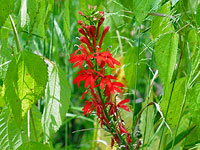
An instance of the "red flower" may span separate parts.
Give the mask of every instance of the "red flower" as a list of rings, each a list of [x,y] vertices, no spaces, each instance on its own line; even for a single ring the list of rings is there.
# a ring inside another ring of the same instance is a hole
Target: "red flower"
[[[109,67],[114,68],[114,64],[119,65],[120,65],[120,61],[119,63],[116,59],[113,58],[111,53],[107,50],[108,51],[102,52],[100,54],[100,49],[102,48],[97,48],[96,51],[96,53],[93,53],[97,55],[95,57],[93,54],[93,56],[96,60],[98,65],[102,68],[104,67],[106,63],[107,63]]]
[[[90,45],[91,45],[90,40],[89,42],[88,38],[82,36],[81,38],[80,36],[80,39],[81,43],[85,43],[88,47],[88,49],[91,51],[89,52],[93,52],[93,50]]]
[[[81,81],[85,80],[85,88],[87,88],[89,84],[93,89],[95,86],[95,82],[98,77],[98,75],[97,77],[94,73],[94,70],[90,69],[86,69],[88,70],[82,70],[77,73],[78,74],[79,74],[78,76],[74,78],[73,84],[79,83],[78,84],[78,89],[80,85],[80,84]]]
[[[93,63],[89,60],[92,58],[92,55],[89,55],[89,54],[85,48],[84,46],[80,45],[78,50],[77,50],[72,54],[71,55],[70,60],[69,58],[70,63],[77,63],[72,67],[76,67],[79,66],[79,70],[81,68],[85,60],[87,64],[91,67],[93,67]],[[76,54],[77,54],[80,50],[81,54],[75,55]]]
[[[124,85],[122,83],[118,82],[112,82],[111,86],[109,87],[107,84],[104,92],[105,96],[108,96],[109,99],[111,93],[114,94],[115,94],[115,92],[121,93],[121,89],[117,87],[124,87]]]
[[[99,20],[97,30],[97,40],[99,37],[99,31],[100,27],[104,20],[104,17],[103,17]],[[104,13],[104,12],[103,11],[103,13]]]
[[[93,46],[95,49],[96,45],[96,38],[95,33],[96,29],[92,24],[91,26],[90,24],[89,29],[92,34],[93,42]]]
[[[105,36],[109,29],[109,26],[106,26],[103,31],[99,44],[99,47],[101,47],[103,40]]]
[[[88,100],[84,102],[86,103],[86,104],[82,110],[83,110],[83,115],[89,114],[88,115],[92,113],[94,109],[95,108],[91,108],[92,106],[92,102],[91,102]]]
[[[126,100],[123,100],[117,104],[117,107],[121,108],[127,111],[130,111],[128,107],[128,106],[122,104],[128,103],[129,101],[129,99],[124,99]]]
[[[120,132],[121,134],[124,133],[128,133],[128,132],[120,123],[119,126]]]
[[[130,144],[132,143],[132,140],[130,136],[130,133],[128,133],[127,136],[127,143]]]
[[[105,76],[101,78],[100,84],[101,90],[103,90],[105,86],[105,83],[108,87],[109,89],[112,85],[111,86],[112,82],[111,84],[111,79],[115,79],[116,81],[116,78],[114,76],[110,75],[105,75]]]

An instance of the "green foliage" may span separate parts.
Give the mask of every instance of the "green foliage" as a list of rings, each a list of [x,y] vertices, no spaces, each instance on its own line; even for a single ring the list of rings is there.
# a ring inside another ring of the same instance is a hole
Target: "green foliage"
[[[0,130],[0,149],[5,150],[15,149],[19,146],[21,145],[22,141],[20,133],[20,131],[17,127],[16,121],[15,119],[9,110],[9,108],[8,107],[4,107],[4,108],[0,115],[0,125],[1,123]]]
[[[188,98],[188,103],[190,104],[188,104],[190,112],[190,114],[192,118],[193,121],[198,124],[200,121],[200,83],[198,83],[190,90]]]
[[[166,120],[172,130],[174,129],[177,124],[177,121],[179,117],[181,112],[182,102],[184,97],[185,87],[185,78],[182,78],[177,80],[173,89],[173,83],[171,83],[169,88],[168,88],[164,94],[163,98],[162,98],[160,106],[162,111],[166,118],[166,116],[167,116]],[[177,115],[174,115],[175,114]]]
[[[153,39],[155,39],[159,36],[165,33],[167,33],[171,31],[171,32],[175,31],[173,29],[173,27],[170,21],[170,17],[164,17],[154,16],[152,20],[152,25],[151,32]],[[171,11],[169,10],[171,10],[171,6],[170,2],[169,2],[165,4],[159,8],[158,13],[160,13],[165,14],[170,16]]]
[[[145,106],[150,102],[157,102],[156,108],[148,106],[140,116],[136,130],[137,138],[132,140],[143,140],[143,145],[139,148],[146,149],[170,149],[174,150],[185,149],[198,149],[200,141],[200,127],[199,123],[200,105],[199,93],[200,87],[200,53],[199,48],[200,2],[195,0],[135,0],[131,1],[117,0],[106,1],[80,0],[76,1],[62,0],[16,0],[0,0],[0,98],[0,149],[4,150],[11,149],[79,149],[84,150],[91,149],[92,145],[90,141],[94,140],[109,143],[99,131],[97,137],[94,129],[96,121],[92,114],[90,117],[82,116],[82,110],[84,102],[80,100],[85,89],[82,84],[79,89],[73,85],[73,80],[76,70],[68,61],[71,53],[77,50],[76,44],[80,44],[76,38],[79,34],[77,22],[81,18],[77,11],[84,12],[88,5],[97,5],[97,10],[105,12],[105,20],[100,30],[100,37],[105,26],[110,26],[110,30],[104,39],[102,50],[109,49],[115,58],[122,57],[121,67],[114,71],[106,69],[107,74],[113,73],[126,86],[122,89],[127,93],[116,97],[130,99],[130,109],[135,111],[121,114],[130,132],[132,128],[131,124]],[[19,38],[19,43],[15,42],[15,35],[8,15],[12,16]],[[170,135],[164,121],[169,124],[173,136]],[[22,44],[22,50],[18,53],[17,48]],[[160,115],[159,104],[165,118]],[[101,149],[97,143],[95,149]],[[81,129],[89,129],[81,133]],[[136,99],[136,106],[132,105]],[[90,95],[85,96],[88,100]],[[29,52],[23,50],[28,48]]]
[[[133,9],[136,19],[136,20],[139,26],[141,24],[144,19],[148,14],[154,1],[155,0],[133,0]]]
[[[199,27],[200,25],[200,4],[198,4],[196,11],[197,12],[196,17],[196,22]]]
[[[127,65],[124,68],[126,79],[128,83],[129,88],[134,89],[135,87],[136,78],[137,78],[136,76],[138,73],[138,78],[141,78],[145,70],[145,65],[142,63],[141,59],[143,59],[145,57],[143,52],[139,57],[137,57],[138,49],[139,48],[135,47],[133,48],[129,48],[125,56],[124,64]],[[137,74],[136,73],[137,71]]]
[[[1,17],[0,22],[0,30],[1,28],[11,12],[12,12],[14,5],[14,1],[12,0],[8,0],[5,2],[4,0],[0,0],[0,5],[1,3],[0,8],[0,19]]]
[[[19,150],[26,150],[24,149],[29,150],[34,150],[38,149],[43,150],[53,150],[53,149],[46,145],[42,144],[38,142],[31,141],[26,143],[25,143],[21,145],[21,146],[16,149]]]
[[[156,43],[155,48],[155,56],[156,62],[158,69],[160,78],[163,85],[165,91],[165,88],[167,88],[171,81],[173,73],[175,67],[177,54],[178,44],[178,38],[176,33],[171,33],[173,34],[166,34],[160,37]]]
[[[44,108],[44,112],[42,117],[42,121],[44,136],[45,141],[48,142],[50,142],[49,141],[62,124],[64,120],[66,113],[68,109],[70,98],[70,87],[66,79],[66,77],[62,70],[58,67],[56,65],[52,64],[49,63],[48,69],[49,75],[49,81],[47,85],[46,93],[45,98],[46,100]]]

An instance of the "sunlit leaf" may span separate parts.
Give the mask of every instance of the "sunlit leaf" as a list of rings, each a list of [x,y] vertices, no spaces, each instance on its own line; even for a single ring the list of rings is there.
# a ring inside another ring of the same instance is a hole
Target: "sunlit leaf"
[[[65,118],[65,116],[67,112],[70,100],[71,90],[70,92],[70,87],[68,83],[65,75],[64,72],[55,65],[49,63],[48,69],[49,73],[49,80],[47,86],[45,100],[44,113],[43,111],[42,121],[44,136],[46,142],[49,142],[49,139],[52,138],[53,134],[59,129],[63,122]]]
[[[185,88],[185,78],[182,78],[177,80],[174,86],[173,91],[171,98],[170,97],[173,85],[173,83],[171,83],[169,88],[166,91],[161,101],[161,102],[160,106],[166,120],[166,121],[169,125],[172,130],[173,130],[176,125],[177,125],[178,119],[180,115],[182,107],[183,100],[184,96]],[[169,104],[169,108],[168,106]]]
[[[157,66],[159,71],[159,75],[162,83],[164,87],[164,91],[170,83],[172,78],[172,77],[176,62],[177,51],[178,47],[178,38],[176,34],[174,33],[172,34],[166,34],[160,37],[158,41],[156,41],[155,52],[155,57]]]

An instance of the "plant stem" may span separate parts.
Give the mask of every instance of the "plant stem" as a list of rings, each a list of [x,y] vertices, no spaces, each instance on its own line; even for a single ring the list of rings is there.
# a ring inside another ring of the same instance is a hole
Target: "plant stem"
[[[33,116],[32,111],[30,108],[30,115],[31,121],[33,128],[35,139],[37,143],[38,141],[38,139],[36,130]]]
[[[9,16],[13,30],[14,30],[15,39],[17,47],[18,52],[22,50],[22,48],[18,34],[15,24],[11,15],[9,15]]]

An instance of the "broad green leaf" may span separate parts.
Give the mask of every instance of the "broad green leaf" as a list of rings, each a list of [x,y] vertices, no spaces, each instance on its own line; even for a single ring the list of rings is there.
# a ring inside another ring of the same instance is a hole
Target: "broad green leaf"
[[[21,145],[21,146],[16,149],[18,150],[54,150],[48,146],[38,142],[31,141],[26,143],[25,143]]]
[[[45,91],[47,80],[47,67],[43,60],[37,55],[29,52],[23,51],[21,54],[21,55],[17,64],[18,70],[18,79],[17,83],[18,87],[18,94],[19,98],[22,102],[22,116],[24,116],[28,109],[30,109],[32,104],[34,103],[43,96]]]
[[[168,123],[171,129],[173,130],[175,126],[176,126],[181,112],[182,102],[184,97],[185,85],[185,78],[180,78],[182,79],[177,79],[174,86],[172,95],[170,101],[170,96],[172,89],[173,83],[171,83],[169,87],[164,94],[163,98],[162,98],[160,106],[161,106],[161,110],[163,113],[167,123]],[[166,115],[167,113],[167,117],[166,119]],[[168,104],[169,105],[169,109],[168,106]],[[168,111],[167,109],[168,108]]]
[[[19,146],[20,146],[22,142],[21,138],[20,131],[17,127],[16,121],[15,120],[12,114],[10,113],[9,108],[5,107],[0,115],[0,149],[3,150],[8,150],[15,149]]]
[[[197,12],[196,15],[196,22],[199,27],[200,25],[200,4],[198,4],[196,11]]]
[[[42,37],[46,36],[45,35],[44,25],[45,13],[45,1],[41,0],[28,0],[27,7],[27,11],[30,18],[30,31]]]
[[[9,64],[4,84],[5,86],[5,93],[4,98],[7,104],[8,102],[10,107],[11,107],[12,113],[15,119],[18,126],[19,127],[21,126],[22,114],[21,104],[21,100],[19,98],[18,91],[18,87],[17,83],[18,79],[18,74],[17,61],[19,57],[14,57],[10,63]]]
[[[11,14],[14,7],[14,1],[12,0],[5,0],[7,1],[3,0],[0,0],[0,19],[1,17],[0,22],[0,30],[1,28],[9,15],[10,14]]]
[[[139,24],[137,25],[140,25],[144,19],[148,14],[150,10],[152,3],[153,5],[154,0],[133,0],[133,11],[135,15],[137,23]]]
[[[34,103],[44,95],[46,85],[47,81],[47,67],[43,60],[37,55],[29,52],[25,51],[21,52],[19,56],[14,57],[12,61],[9,64],[8,70],[6,75],[5,84],[5,98],[6,102],[9,102],[9,104],[12,110],[12,112],[20,128],[21,124],[21,120],[22,116],[24,116],[28,109],[32,107],[30,106]]]
[[[172,77],[176,62],[177,51],[178,47],[178,38],[176,33],[171,33],[173,34],[166,34],[160,37],[156,43],[155,48],[155,56],[156,62],[158,69],[160,78],[164,88],[164,92],[166,87],[167,88],[171,81]]]
[[[152,20],[152,25],[151,32],[153,39],[155,39],[160,35],[174,30],[172,24],[170,23],[170,19],[171,18],[167,17],[154,16]],[[167,14],[165,15],[170,15],[171,6],[169,1],[168,3],[167,1],[167,3],[160,7],[158,11],[158,13]]]
[[[142,61],[141,63],[141,59],[145,57],[145,53],[140,54],[138,58],[137,57],[137,47],[133,48],[128,49],[127,54],[126,52],[124,63],[125,67],[124,68],[126,80],[127,80],[129,88],[135,89],[133,88],[135,88],[136,76],[136,72],[137,74],[138,79],[143,76],[143,74],[145,70],[145,65]],[[138,62],[138,67],[137,64],[137,60]]]
[[[197,83],[189,92],[188,100],[186,101],[188,101],[188,105],[191,117],[192,117],[193,122],[196,122],[194,123],[199,124],[200,120],[200,83]]]
[[[70,92],[70,87],[68,83],[65,75],[64,72],[55,65],[49,63],[48,69],[49,73],[49,79],[46,90],[45,103],[44,110],[42,118],[42,123],[44,135],[44,140],[48,143],[49,143],[49,139],[51,139],[55,132],[59,129],[63,122],[65,118],[65,116],[67,112],[70,100],[71,90]]]

